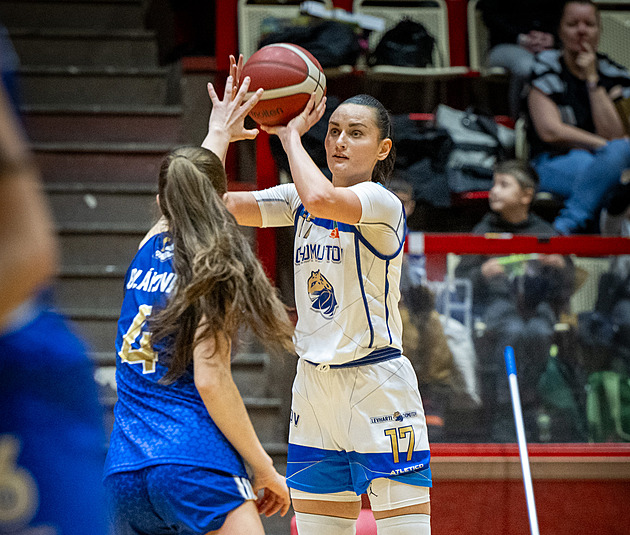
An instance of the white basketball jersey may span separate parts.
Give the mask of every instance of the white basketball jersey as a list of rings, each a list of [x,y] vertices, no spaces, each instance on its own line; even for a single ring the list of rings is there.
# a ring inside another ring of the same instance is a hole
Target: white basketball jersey
[[[262,222],[265,227],[294,225],[295,231],[293,259],[294,268],[295,298],[298,316],[295,337],[296,350],[300,357],[315,363],[343,364],[365,357],[377,349],[390,348],[401,350],[402,324],[398,307],[403,244],[406,231],[402,205],[396,196],[378,183],[365,182],[349,187],[359,197],[362,207],[362,215],[359,224],[351,225],[311,216],[304,208],[293,184],[287,184],[254,193],[262,214]]]

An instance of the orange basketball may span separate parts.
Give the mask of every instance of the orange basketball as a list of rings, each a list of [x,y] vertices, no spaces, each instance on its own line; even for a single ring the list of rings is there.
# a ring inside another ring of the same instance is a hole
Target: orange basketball
[[[259,124],[268,126],[285,125],[303,110],[313,92],[316,92],[316,104],[320,102],[326,92],[326,79],[321,66],[315,57],[305,49],[297,45],[289,43],[274,43],[266,46],[258,50],[248,59],[243,68],[242,77],[249,76],[251,81],[246,99],[260,87],[265,90],[260,101],[251,111],[249,115]]]

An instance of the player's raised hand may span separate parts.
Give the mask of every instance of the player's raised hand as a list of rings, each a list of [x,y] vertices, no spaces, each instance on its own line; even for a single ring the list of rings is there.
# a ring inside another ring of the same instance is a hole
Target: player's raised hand
[[[230,142],[245,139],[254,139],[258,133],[258,129],[245,129],[244,120],[251,110],[259,101],[263,91],[259,88],[247,101],[243,101],[248,90],[250,81],[249,77],[245,77],[240,87],[236,88],[234,76],[230,75],[227,79],[223,99],[219,98],[214,87],[210,82],[208,86],[208,91],[212,104],[212,108],[209,121],[209,132],[212,130],[218,133],[228,133]]]
[[[278,135],[281,139],[291,130],[295,130],[302,136],[324,116],[327,98],[324,96],[316,106],[315,104],[316,98],[316,94],[312,93],[304,109],[299,115],[295,117],[285,126],[280,125],[272,126],[261,125],[261,129],[269,133]]]

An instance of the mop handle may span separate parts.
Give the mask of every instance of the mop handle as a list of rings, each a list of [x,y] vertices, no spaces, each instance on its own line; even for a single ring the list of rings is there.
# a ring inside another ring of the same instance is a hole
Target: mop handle
[[[529,461],[519,392],[517,378],[514,350],[511,346],[506,346],[504,354],[514,414],[523,479],[524,483],[527,505],[531,535],[539,535],[538,523],[535,504]]]

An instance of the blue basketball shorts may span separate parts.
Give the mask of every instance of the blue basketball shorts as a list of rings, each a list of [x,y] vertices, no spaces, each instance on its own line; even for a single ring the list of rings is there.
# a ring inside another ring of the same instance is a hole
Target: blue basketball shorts
[[[349,367],[318,366],[300,359],[294,383],[288,452],[287,483],[289,487],[302,491],[320,494],[353,491],[358,495],[364,493],[373,479],[386,478],[417,486],[431,487],[430,457],[427,428],[416,375],[408,359],[403,356],[375,363]]]
[[[167,534],[172,535],[200,535],[219,529],[224,523],[228,513],[248,500],[257,499],[248,479],[194,466],[166,464],[153,466],[135,471],[121,472],[109,475],[104,481],[111,519],[115,535]]]

